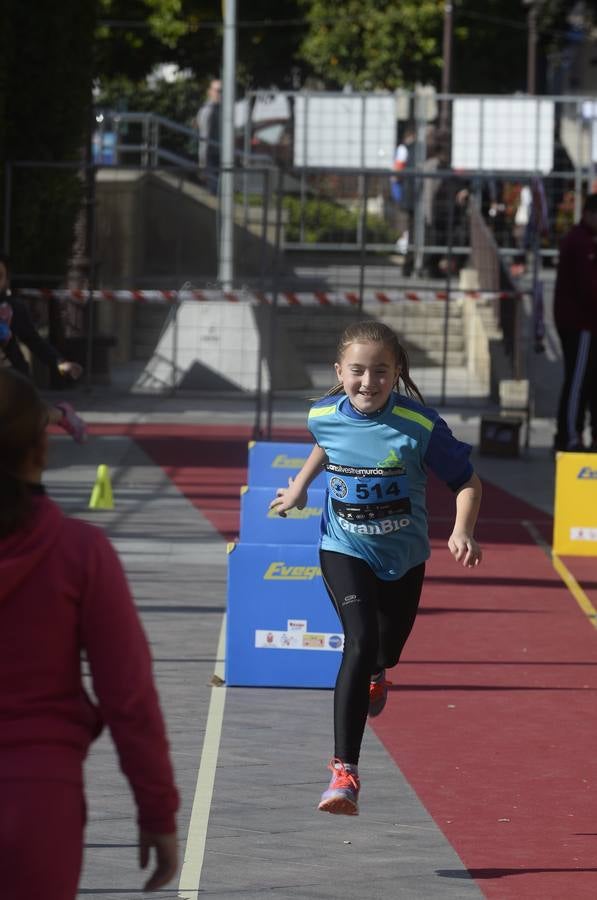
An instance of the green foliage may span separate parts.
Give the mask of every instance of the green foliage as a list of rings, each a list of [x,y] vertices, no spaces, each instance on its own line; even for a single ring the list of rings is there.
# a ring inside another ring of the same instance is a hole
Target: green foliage
[[[299,197],[288,196],[283,199],[283,207],[287,217],[285,229],[285,239],[289,242],[297,242],[301,240],[301,227],[302,229],[302,240],[307,243],[347,243],[356,244],[360,216],[360,212],[322,198],[314,198],[303,201]],[[366,239],[368,243],[393,243],[395,236],[394,232],[386,222],[378,216],[367,215]]]
[[[97,73],[102,84],[117,77],[125,77],[138,86],[157,63],[173,62],[183,69],[189,68],[194,72],[199,83],[204,84],[220,74],[222,65],[223,11],[222,0],[99,0],[101,7],[100,25],[96,34],[96,51]],[[250,4],[237,4],[237,81],[240,88],[291,87],[295,79],[299,79],[306,66],[297,56],[300,43],[308,25],[302,19],[300,0],[277,0],[273,17],[271,0],[253,0]]]
[[[3,123],[0,151],[0,164],[3,168],[7,160],[25,160],[41,162],[77,161],[81,159],[89,129],[91,110],[92,57],[91,51],[95,21],[95,4],[71,0],[61,0],[60,4],[49,4],[43,0],[4,0],[4,10],[0,64],[0,107]],[[74,221],[79,207],[81,183],[78,173],[39,168],[20,168],[15,170],[12,196],[11,250],[16,269],[22,271],[64,274],[72,246]]]
[[[339,88],[349,85],[358,90],[413,88],[416,82],[433,84],[440,89],[443,63],[443,46],[444,0],[320,0],[319,0],[301,0],[310,29],[301,46],[301,55],[328,88]],[[456,93],[510,93],[526,89],[527,37],[528,32],[527,7],[519,0],[453,0],[451,90]],[[570,0],[541,0],[537,25],[539,37],[538,54],[540,71],[548,53],[561,47],[568,29],[567,19],[571,6]],[[585,4],[585,20],[591,22],[590,4]]]
[[[329,87],[340,87],[349,84],[355,89],[366,90],[377,88],[395,89],[418,81],[425,82],[437,79],[441,66],[441,36],[443,3],[433,0],[404,0],[400,4],[390,0],[302,0],[310,30],[302,45],[301,52],[304,58]]]
[[[96,75],[100,78],[126,77],[132,82],[141,81],[158,62],[177,62],[184,38],[192,34],[196,26],[193,16],[184,14],[182,0],[99,0],[99,20],[95,35],[95,59]]]

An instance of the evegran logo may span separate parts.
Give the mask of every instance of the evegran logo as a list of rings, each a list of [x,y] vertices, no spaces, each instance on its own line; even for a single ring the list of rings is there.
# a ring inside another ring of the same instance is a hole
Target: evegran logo
[[[577,479],[588,480],[597,480],[597,469],[594,469],[588,466],[583,466],[579,471],[577,475]]]
[[[300,458],[295,458],[289,457],[285,454],[278,454],[274,459],[272,463],[272,468],[281,468],[300,469],[306,460],[306,457]]]
[[[287,511],[286,516],[290,519],[305,520],[314,517],[320,517],[322,512],[322,508],[310,507],[306,507],[302,509],[293,508],[293,509]],[[268,512],[268,518],[278,518],[279,516],[276,510],[274,509]]]
[[[321,575],[321,569],[317,566],[288,566],[283,560],[270,563],[264,575],[264,580],[292,580],[303,581],[312,580]]]

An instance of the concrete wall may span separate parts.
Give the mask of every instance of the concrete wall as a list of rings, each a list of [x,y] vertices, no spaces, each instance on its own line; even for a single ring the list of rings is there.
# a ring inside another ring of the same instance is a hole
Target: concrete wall
[[[191,180],[167,173],[133,170],[103,169],[98,173],[97,192],[97,252],[100,284],[113,288],[153,288],[176,289],[189,280],[198,287],[217,277],[217,199]],[[243,209],[237,208],[234,235],[235,257],[235,281],[246,279],[256,282],[270,272],[274,254],[272,222],[263,239],[260,219],[243,224]]]

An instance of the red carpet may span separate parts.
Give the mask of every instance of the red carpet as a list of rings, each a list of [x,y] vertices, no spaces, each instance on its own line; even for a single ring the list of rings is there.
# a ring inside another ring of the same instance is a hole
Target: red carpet
[[[521,521],[532,520],[549,544],[552,520],[499,488],[486,484],[478,536],[486,553],[482,566],[472,573],[454,563],[446,547],[453,511],[453,497],[446,489],[431,482],[429,494],[433,555],[428,568],[421,613],[400,665],[390,675],[395,684],[385,713],[374,722],[374,730],[483,891],[491,900],[596,900],[597,888],[597,634]],[[94,434],[129,434],[228,540],[238,533],[239,489],[244,482],[250,428],[140,425],[91,428]],[[590,598],[597,604],[597,560],[566,560]],[[290,430],[277,433],[277,440],[301,440],[307,433]],[[447,879],[459,878],[459,871],[439,873]]]
[[[519,522],[531,518],[548,537],[552,524],[544,515],[487,484],[478,536],[486,554],[481,568],[469,573],[453,562],[446,549],[448,522],[430,520],[434,554],[428,566],[422,609],[400,664],[390,675],[395,684],[385,713],[374,724],[374,730],[460,856],[486,897],[498,900],[559,900],[597,897],[597,752],[597,720],[595,701],[597,686],[597,635],[553,569],[550,562]],[[431,513],[445,513],[445,500],[433,487],[431,493]],[[446,879],[458,874],[444,872]]]

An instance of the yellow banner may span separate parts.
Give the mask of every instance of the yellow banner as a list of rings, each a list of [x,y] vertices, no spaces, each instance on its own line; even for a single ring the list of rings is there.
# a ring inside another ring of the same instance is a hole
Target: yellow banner
[[[582,556],[597,556],[597,453],[583,453],[560,452],[556,454],[556,473],[553,548],[554,553],[559,555]]]

